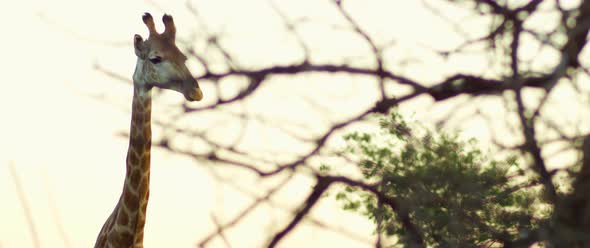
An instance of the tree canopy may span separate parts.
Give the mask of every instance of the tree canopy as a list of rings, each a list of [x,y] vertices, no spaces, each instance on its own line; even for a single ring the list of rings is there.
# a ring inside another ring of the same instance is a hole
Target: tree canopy
[[[509,178],[521,175],[522,171],[514,155],[502,160],[497,160],[482,152],[475,139],[461,141],[459,135],[442,131],[433,131],[415,123],[407,123],[400,114],[393,112],[389,115],[380,117],[380,132],[352,132],[343,138],[348,142],[345,152],[353,156],[358,162],[358,167],[367,181],[376,185],[382,193],[397,200],[399,207],[398,211],[406,212],[421,233],[425,244],[434,247],[470,247],[485,244],[490,244],[499,239],[506,241],[514,241],[522,235],[519,231],[535,229],[550,216],[550,209],[539,195],[538,184],[516,183]],[[335,197],[344,203],[344,209],[355,211],[363,214],[376,223],[378,232],[398,239],[398,244],[413,244],[414,239],[400,223],[399,219],[392,210],[381,203],[374,194],[348,186]]]

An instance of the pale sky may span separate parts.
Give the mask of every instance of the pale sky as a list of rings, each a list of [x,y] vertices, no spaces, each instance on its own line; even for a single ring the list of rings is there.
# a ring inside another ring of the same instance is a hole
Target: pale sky
[[[33,247],[29,230],[8,165],[13,164],[17,169],[42,247],[65,247],[55,220],[57,215],[72,247],[91,247],[103,223],[117,202],[123,181],[127,140],[116,133],[128,131],[130,115],[127,111],[131,102],[131,86],[99,73],[93,69],[95,62],[131,79],[135,61],[131,40],[136,32],[146,37],[147,30],[141,21],[142,13],[148,11],[158,19],[166,11],[174,16],[180,39],[203,35],[182,1],[120,1],[116,0],[88,1],[63,0],[47,1],[25,1],[0,2],[0,21],[3,33],[2,45],[3,85],[0,95],[0,113],[2,117],[0,132],[0,216],[0,248]],[[155,148],[152,152],[151,194],[144,242],[146,247],[192,247],[215,228],[210,218],[212,212],[223,222],[229,220],[239,211],[250,203],[252,199],[216,181],[205,167],[196,162]],[[347,7],[381,44],[395,36],[398,46],[390,52],[394,62],[417,57],[424,58],[423,64],[394,69],[421,80],[433,81],[449,74],[454,67],[463,72],[480,72],[486,68],[485,57],[476,55],[461,57],[446,62],[435,58],[429,49],[449,49],[462,41],[445,22],[424,9],[418,1],[367,0],[363,1],[348,1]],[[238,61],[243,64],[259,66],[297,61],[301,54],[293,37],[287,34],[267,0],[234,0],[212,1],[192,1],[200,10],[210,30],[222,31],[231,38],[226,43],[230,50],[239,53]],[[365,78],[349,78],[320,75],[284,80],[290,84],[266,87],[269,97],[248,101],[249,107],[270,114],[304,120],[308,118],[310,106],[298,108],[298,98],[289,96],[292,92],[321,100],[326,94],[339,103],[329,117],[334,121],[347,115],[337,115],[351,109],[363,109],[374,100],[373,83]],[[334,32],[329,25],[342,21],[328,1],[312,0],[276,0],[277,6],[293,17],[307,16],[310,21],[326,25],[310,25],[300,30],[314,50],[313,61],[332,62],[340,58],[365,55],[368,50],[359,38],[346,31]],[[266,207],[260,208],[226,235],[235,247],[259,247],[291,217],[287,212]],[[308,225],[297,228],[279,247],[372,247],[370,243],[355,241],[341,235]],[[364,217],[342,211],[337,203],[327,200],[314,209],[313,216],[372,240],[373,227]],[[276,201],[295,208],[309,191],[310,179],[300,176],[276,197]],[[291,143],[273,143],[273,136],[268,134],[249,141],[252,149],[272,148],[280,151],[289,150]],[[229,166],[224,175],[254,193],[257,188],[257,178],[232,171]],[[416,113],[417,118],[429,117],[421,109],[431,101],[427,98],[421,98],[407,105],[405,112]],[[486,31],[481,28],[482,20],[469,19],[472,23],[466,24],[470,37],[478,37]],[[221,139],[235,132],[230,124],[212,130],[212,136]],[[295,105],[289,113],[268,103],[280,96],[283,102]],[[479,135],[484,130],[480,122],[463,127],[468,135]],[[576,119],[577,109],[564,108],[559,110],[564,118]],[[464,13],[452,8],[444,8],[453,20],[462,20]],[[571,89],[562,89],[555,94],[571,100]],[[290,86],[314,81],[329,82],[299,88]],[[161,101],[154,101],[154,117],[162,113]],[[195,76],[203,71],[196,62],[190,67]],[[370,65],[368,58],[361,58],[352,65]],[[213,121],[200,119],[189,122],[195,125],[204,125]],[[204,83],[205,101],[194,106],[207,105],[207,89],[212,87]],[[181,95],[165,95],[172,102],[179,103]],[[540,61],[537,66],[550,68],[553,64]],[[223,243],[218,239],[209,247],[223,247]],[[154,128],[154,138],[159,136],[162,129]],[[441,111],[431,109],[429,113],[435,115]],[[107,100],[98,100],[96,96],[105,96]],[[538,21],[542,27],[547,18]],[[544,58],[555,56],[547,52]]]

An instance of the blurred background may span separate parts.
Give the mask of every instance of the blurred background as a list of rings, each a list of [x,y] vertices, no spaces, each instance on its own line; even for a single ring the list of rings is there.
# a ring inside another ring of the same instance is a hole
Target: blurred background
[[[590,87],[586,68],[585,34],[574,50],[565,48],[584,31],[573,32],[576,18],[583,16],[582,1],[533,1],[540,5],[518,17],[518,24],[524,26],[518,48],[511,45],[514,24],[508,25],[496,5],[513,10],[528,5],[530,1],[460,1],[322,0],[114,1],[2,1],[2,89],[0,93],[0,247],[90,247],[118,200],[124,180],[132,93],[131,78],[136,62],[132,41],[133,34],[148,35],[140,16],[147,11],[154,16],[158,30],[163,31],[161,16],[165,13],[173,15],[177,29],[177,45],[189,58],[188,65],[204,92],[203,102],[187,103],[177,92],[154,91],[151,189],[144,243],[146,247],[264,247],[301,209],[317,181],[316,175],[322,164],[331,164],[332,174],[363,181],[355,162],[338,155],[344,144],[342,136],[350,131],[373,130],[378,126],[372,116],[397,105],[397,111],[430,128],[459,131],[462,138],[476,137],[485,152],[519,151],[521,143],[530,144],[518,113],[537,123],[537,137],[548,171],[580,164],[580,138],[588,133]],[[280,242],[280,247],[375,247],[377,237],[372,219],[343,209],[328,190],[299,225]],[[521,76],[522,98],[518,97],[507,78],[512,78],[514,52],[520,65],[516,74]],[[522,152],[523,164],[537,164],[539,160],[529,159],[526,148]],[[525,79],[538,77],[548,83]],[[536,172],[534,165],[522,168]]]

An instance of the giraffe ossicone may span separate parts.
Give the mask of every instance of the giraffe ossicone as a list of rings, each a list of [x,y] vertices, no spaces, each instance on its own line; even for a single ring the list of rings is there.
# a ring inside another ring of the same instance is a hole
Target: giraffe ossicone
[[[187,57],[179,50],[175,43],[175,35],[176,31],[172,16],[164,15],[162,19],[165,27],[165,32],[157,33],[153,18],[148,12],[141,17],[149,32],[148,40],[144,40],[140,35],[136,34],[133,39],[134,48],[137,59],[136,66],[133,76],[133,95],[129,145],[126,162],[126,175],[121,195],[118,202],[110,216],[105,222],[96,240],[95,248],[143,248],[143,234],[146,218],[146,213],[149,196],[151,137],[151,89],[155,87],[173,90],[180,93],[189,101],[199,101],[204,97],[198,84],[186,66]]]

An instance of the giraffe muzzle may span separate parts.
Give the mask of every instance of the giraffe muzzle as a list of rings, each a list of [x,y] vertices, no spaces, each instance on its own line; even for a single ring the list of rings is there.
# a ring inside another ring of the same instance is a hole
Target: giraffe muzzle
[[[200,88],[198,87],[196,87],[192,92],[191,90],[190,97],[187,97],[187,100],[192,101],[199,101],[203,98],[203,94]]]

